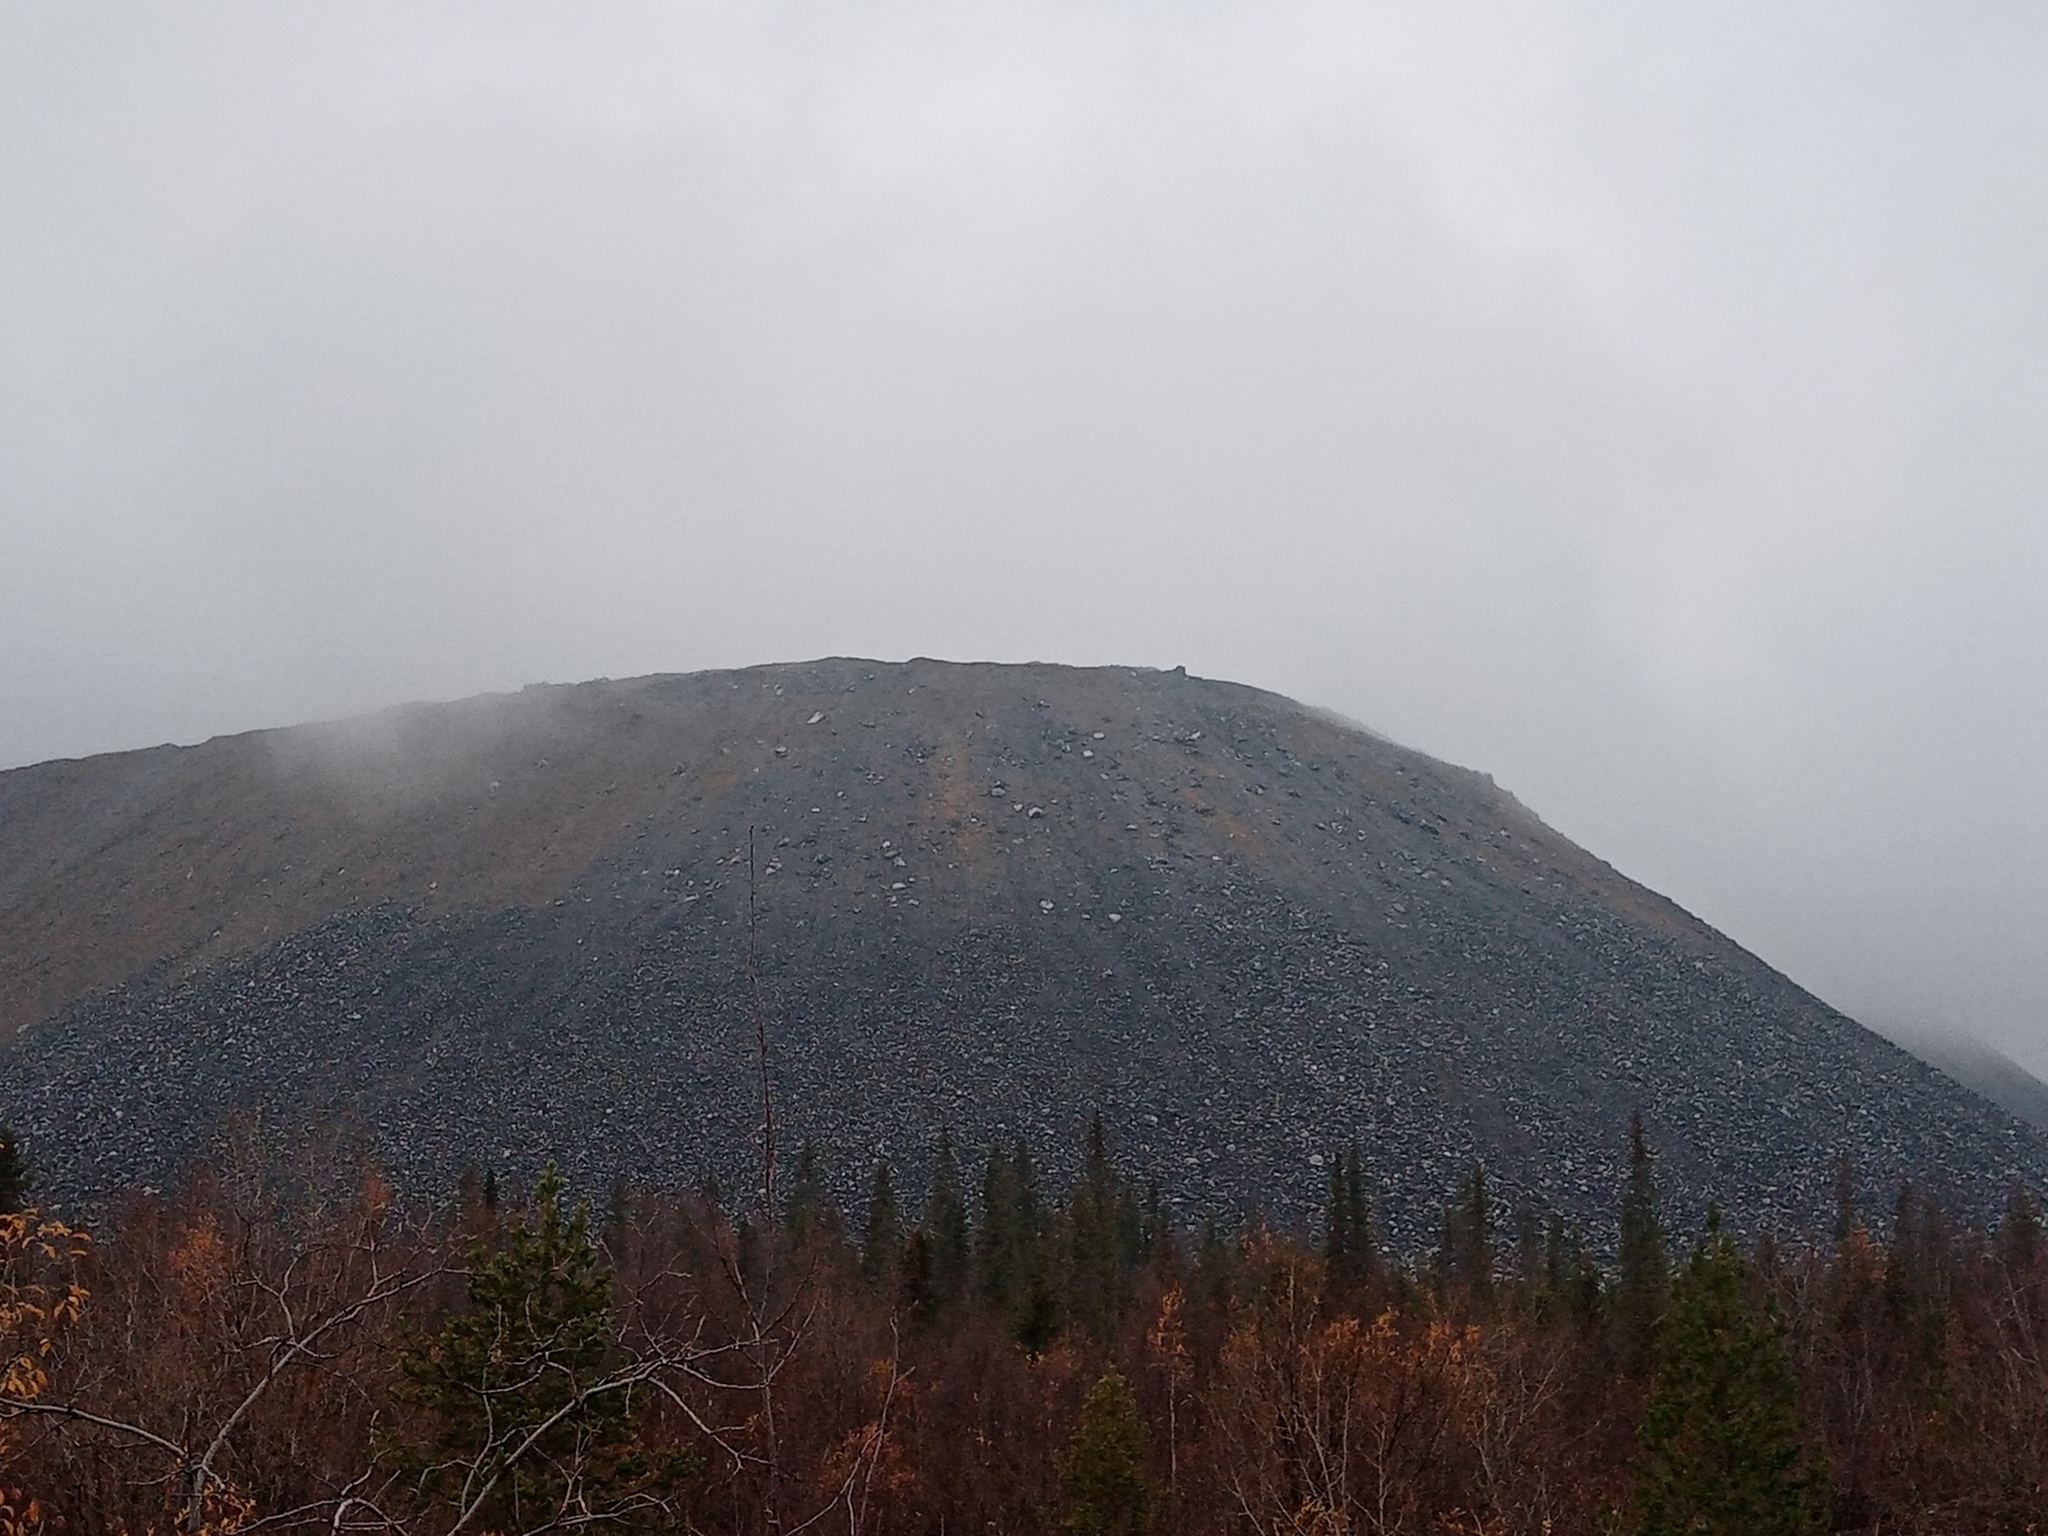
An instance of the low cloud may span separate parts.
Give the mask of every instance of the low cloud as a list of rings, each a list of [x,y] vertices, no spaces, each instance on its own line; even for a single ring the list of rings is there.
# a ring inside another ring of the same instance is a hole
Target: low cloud
[[[2033,809],[2048,741],[2048,434],[2045,22],[2037,7],[1731,6],[1651,18],[1588,5],[671,7],[361,6],[322,15],[248,4],[114,23],[80,6],[0,11],[0,762],[18,763],[549,681],[839,653],[1177,664],[1288,691],[1495,775],[1572,836],[1711,919],[1837,1003],[1875,1020],[1974,1030],[2048,1071],[2048,824]]]

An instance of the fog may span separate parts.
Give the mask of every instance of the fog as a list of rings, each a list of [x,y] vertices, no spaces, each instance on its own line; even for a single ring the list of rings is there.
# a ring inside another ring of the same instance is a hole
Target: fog
[[[1872,1025],[1967,1030],[2048,1071],[2048,98],[2048,11],[2037,5],[1143,4],[53,5],[0,2],[0,765],[124,748],[520,685],[839,654],[1184,665],[1334,707],[1401,741],[1492,773],[1553,824]]]

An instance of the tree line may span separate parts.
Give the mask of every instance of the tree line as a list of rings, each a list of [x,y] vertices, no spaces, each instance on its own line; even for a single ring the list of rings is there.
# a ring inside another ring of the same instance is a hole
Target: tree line
[[[1620,1533],[2021,1532],[2048,1528],[2048,1255],[2026,1190],[1988,1227],[1952,1218],[1934,1191],[1902,1184],[1875,1232],[1844,1164],[1833,1233],[1737,1240],[1712,1213],[1699,1233],[1666,1232],[1649,1140],[1633,1120],[1611,1263],[1562,1221],[1501,1223],[1489,1171],[1478,1165],[1446,1202],[1440,1243],[1416,1261],[1387,1251],[1355,1147],[1332,1149],[1323,1229],[1283,1234],[1256,1220],[1183,1231],[1116,1164],[1100,1118],[1085,1126],[1077,1178],[1052,1192],[1030,1147],[997,1148],[970,1167],[943,1129],[914,1207],[882,1162],[856,1221],[832,1200],[824,1150],[805,1143],[769,1202],[616,1187],[591,1210],[550,1170],[523,1191],[471,1173],[441,1210],[413,1210],[369,1167],[333,1196],[244,1171],[195,1170],[171,1196],[129,1195],[98,1240],[26,1202],[11,1138],[0,1153],[0,1532],[377,1532],[406,1536],[555,1531],[1250,1533]]]

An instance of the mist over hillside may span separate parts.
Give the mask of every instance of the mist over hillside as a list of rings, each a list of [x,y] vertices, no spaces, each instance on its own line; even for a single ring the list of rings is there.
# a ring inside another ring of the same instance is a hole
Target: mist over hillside
[[[2048,1085],[1992,1046],[1965,1033],[1887,1026],[1880,1031],[1889,1039],[2039,1131],[2048,1133]]]
[[[1683,1220],[1716,1198],[1740,1221],[1790,1228],[1820,1220],[1842,1154],[1872,1190],[1909,1175],[1980,1211],[2048,1171],[2044,1136],[1821,1003],[1716,932],[1558,836],[1494,783],[1272,694],[1174,672],[838,660],[552,688],[0,773],[0,1027],[8,1036],[0,1115],[24,1133],[50,1193],[92,1205],[130,1183],[163,1184],[233,1125],[270,1142],[367,1146],[405,1187],[445,1191],[467,1164],[527,1175],[552,1156],[591,1189],[620,1172],[645,1183],[742,1185],[759,1101],[747,986],[749,843],[778,1111],[788,1142],[814,1135],[849,1193],[883,1155],[912,1183],[941,1124],[972,1149],[1024,1139],[1059,1168],[1099,1109],[1127,1167],[1175,1191],[1185,1217],[1257,1207],[1290,1224],[1314,1219],[1330,1154],[1355,1137],[1393,1235],[1419,1245],[1470,1161],[1485,1161],[1511,1207],[1605,1220],[1621,1177],[1625,1118],[1641,1107]]]

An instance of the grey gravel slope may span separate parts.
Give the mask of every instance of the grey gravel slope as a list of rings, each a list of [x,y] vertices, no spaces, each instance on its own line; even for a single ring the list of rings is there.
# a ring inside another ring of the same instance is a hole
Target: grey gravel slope
[[[1463,1167],[1484,1157],[1513,1205],[1603,1220],[1619,1181],[1620,1130],[1632,1106],[1648,1118],[1681,1219],[1715,1197],[1744,1223],[1817,1223],[1841,1152],[1874,1188],[1908,1173],[1983,1211],[2048,1168],[2043,1136],[1826,1007],[1710,929],[1558,837],[1492,783],[1268,694],[1167,672],[836,661],[565,688],[0,775],[0,915],[41,937],[41,954],[19,960],[0,1113],[26,1133],[51,1189],[89,1207],[129,1182],[165,1182],[237,1115],[282,1141],[337,1135],[371,1149],[408,1186],[444,1190],[465,1162],[527,1172],[553,1154],[591,1189],[617,1172],[658,1182],[741,1181],[756,1111],[744,988],[745,828],[758,828],[761,950],[785,1126],[828,1147],[849,1193],[877,1154],[916,1170],[941,1121],[974,1148],[1024,1135],[1060,1168],[1085,1114],[1102,1109],[1126,1163],[1193,1214],[1257,1204],[1290,1223],[1313,1219],[1328,1150],[1356,1135],[1397,1236],[1420,1245]],[[64,947],[75,929],[120,941]]]

